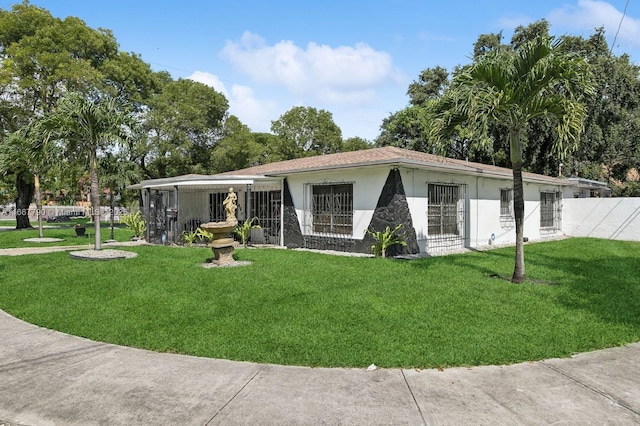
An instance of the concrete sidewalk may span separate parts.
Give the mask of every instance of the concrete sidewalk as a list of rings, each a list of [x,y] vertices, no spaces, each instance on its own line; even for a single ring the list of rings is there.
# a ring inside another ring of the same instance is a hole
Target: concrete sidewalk
[[[182,425],[251,424],[355,424],[460,425],[473,424],[512,425],[517,424],[640,425],[640,344],[577,355],[570,359],[557,359],[506,366],[421,370],[384,369],[372,371],[360,369],[292,367],[228,361],[152,352],[95,342],[31,325],[0,311],[0,425],[83,425],[178,424]]]

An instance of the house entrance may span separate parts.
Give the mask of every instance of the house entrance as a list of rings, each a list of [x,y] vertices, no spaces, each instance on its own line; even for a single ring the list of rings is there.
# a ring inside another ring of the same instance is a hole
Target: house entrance
[[[259,224],[261,228],[252,230],[251,241],[256,244],[271,244],[280,245],[281,215],[281,191],[256,191],[251,193],[251,214],[247,219],[258,218],[254,224]]]

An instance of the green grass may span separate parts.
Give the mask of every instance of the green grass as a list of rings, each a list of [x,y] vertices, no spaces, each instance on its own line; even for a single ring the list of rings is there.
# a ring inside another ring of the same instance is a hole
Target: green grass
[[[60,238],[64,241],[45,243],[25,242],[24,239],[37,238],[39,234],[36,223],[36,228],[21,230],[4,230],[0,231],[0,249],[9,248],[38,247],[93,244],[94,232],[93,224],[86,224],[86,235],[82,237],[76,236],[73,224],[49,224],[52,228],[46,227],[43,231],[44,237],[51,238]],[[129,241],[133,236],[133,232],[118,225],[114,230],[114,236],[117,241]],[[110,227],[102,223],[101,228],[101,236],[103,241],[110,237]]]
[[[526,245],[527,275],[537,280],[518,286],[496,276],[510,276],[513,265],[513,248],[409,261],[375,258],[348,258],[308,252],[271,249],[240,249],[235,252],[236,259],[253,261],[252,265],[238,268],[204,269],[198,265],[212,256],[210,249],[149,246],[126,248],[139,253],[138,258],[107,262],[78,261],[63,253],[29,256],[0,258],[0,308],[31,323],[91,339],[159,351],[238,360],[295,365],[365,367],[373,363],[382,367],[410,367],[419,368],[510,363],[561,356],[640,341],[640,243],[588,239],[567,240]]]

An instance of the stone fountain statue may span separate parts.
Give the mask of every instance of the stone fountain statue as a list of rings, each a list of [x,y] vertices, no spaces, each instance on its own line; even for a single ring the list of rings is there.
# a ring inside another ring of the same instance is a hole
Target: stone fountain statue
[[[200,225],[199,227],[213,235],[210,244],[209,244],[213,251],[214,255],[213,263],[219,266],[234,262],[232,255],[234,248],[234,240],[230,236],[238,223],[236,216],[237,204],[237,196],[230,186],[228,194],[223,203],[225,208],[226,220],[223,222],[211,222]]]

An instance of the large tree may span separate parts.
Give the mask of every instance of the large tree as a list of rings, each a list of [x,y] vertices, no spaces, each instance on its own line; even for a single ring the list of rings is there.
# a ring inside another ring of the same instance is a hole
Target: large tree
[[[232,115],[228,117],[224,124],[222,137],[216,145],[211,153],[211,163],[214,174],[233,170],[237,170],[265,163],[267,160],[267,152],[266,147],[257,142],[254,135],[247,126],[242,123],[237,117]]]
[[[51,111],[64,93],[73,92],[88,94],[97,91],[113,96],[124,97],[139,105],[157,90],[159,78],[138,55],[120,52],[113,34],[109,30],[89,28],[82,20],[74,17],[55,18],[46,10],[30,4],[26,1],[13,6],[11,10],[0,9],[0,143],[10,134],[25,127],[35,119],[43,117]],[[21,211],[27,211],[33,198],[34,186],[33,176],[27,171],[13,166],[4,173],[15,176],[17,208]],[[28,215],[19,215],[17,219],[17,229],[30,227]]]
[[[41,117],[52,109],[60,95],[67,90],[86,90],[101,80],[97,68],[104,59],[117,51],[117,44],[109,32],[89,29],[83,22],[76,18],[56,19],[47,11],[25,2],[15,5],[10,12],[0,9],[0,84],[5,84],[5,92],[11,100],[11,117],[3,122],[7,126],[2,129],[5,134],[14,132],[28,125],[34,117]],[[28,211],[34,192],[33,175],[27,170],[17,168],[7,170],[15,176],[17,194],[16,199],[16,207],[18,212]],[[17,229],[30,227],[28,215],[17,215]]]
[[[342,130],[335,124],[331,113],[325,110],[308,107],[296,106],[284,113],[278,120],[272,121],[271,131],[282,139],[284,147],[288,148],[288,152],[283,156],[285,160],[308,155],[314,155],[340,152],[342,143]]]
[[[144,133],[141,137],[139,145],[132,150],[136,153],[136,159],[147,178],[158,178],[193,173],[209,173],[212,168],[210,160],[211,152],[221,136],[224,121],[227,115],[228,102],[224,95],[207,85],[187,79],[166,82],[159,93],[153,96],[148,103],[149,109],[145,115]]]
[[[117,143],[127,139],[131,134],[131,128],[136,125],[126,106],[112,98],[99,98],[89,99],[81,94],[71,93],[61,99],[54,111],[42,120],[41,127],[49,133],[44,137],[53,140],[62,140],[66,142],[68,152],[84,159],[88,166],[90,177],[90,184],[91,214],[95,228],[94,250],[101,250],[100,213],[100,189],[98,171],[98,153],[107,151]]]
[[[577,145],[588,109],[583,102],[584,96],[594,93],[589,65],[581,58],[563,53],[562,41],[555,41],[549,37],[537,37],[533,41],[525,42],[515,50],[499,49],[484,54],[476,63],[456,74],[450,89],[444,94],[438,106],[439,114],[433,124],[432,136],[441,141],[451,128],[464,124],[477,135],[487,135],[490,123],[501,123],[507,128],[510,160],[513,172],[514,190],[514,209],[516,229],[516,249],[514,273],[511,280],[517,284],[525,280],[524,245],[524,195],[522,177],[523,153],[523,139],[530,121],[537,118],[553,119],[557,123],[554,150],[561,155]],[[479,143],[485,142],[489,139],[481,138],[474,139]]]

